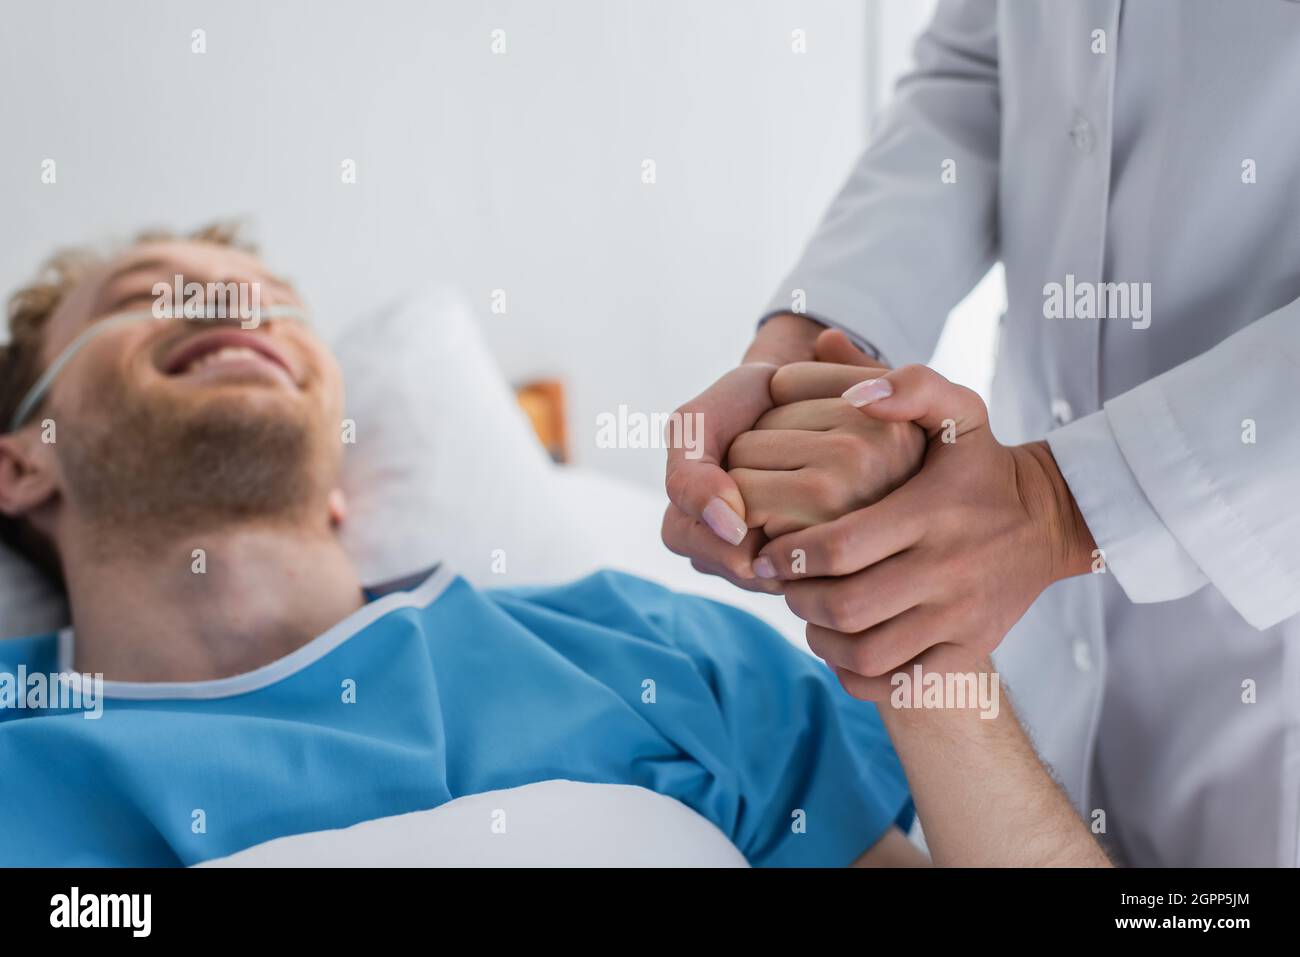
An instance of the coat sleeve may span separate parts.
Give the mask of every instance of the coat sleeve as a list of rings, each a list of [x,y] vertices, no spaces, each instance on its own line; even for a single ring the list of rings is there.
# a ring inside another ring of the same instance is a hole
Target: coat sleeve
[[[1105,403],[1103,409],[1047,435],[1052,451],[1110,570],[1132,602],[1175,600],[1211,583],[1252,626],[1263,630],[1300,612],[1300,299],[1256,321],[1204,353]]]
[[[897,365],[929,359],[948,313],[988,270],[998,254],[996,221],[1000,125],[997,0],[941,0],[933,20],[915,45],[916,68],[900,80],[893,101],[798,262],[771,300],[765,318],[793,311],[846,331],[873,353]]]

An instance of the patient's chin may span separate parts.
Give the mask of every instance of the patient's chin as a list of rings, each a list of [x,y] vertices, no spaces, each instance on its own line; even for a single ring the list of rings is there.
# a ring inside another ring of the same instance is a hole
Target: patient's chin
[[[226,422],[233,428],[244,427],[253,433],[262,425],[282,421],[290,424],[301,420],[304,427],[311,411],[305,407],[311,397],[276,384],[269,384],[264,381],[229,380],[196,385],[167,383],[168,387],[149,397],[148,403],[159,416],[170,416],[184,423],[201,424],[206,421]]]
[[[80,510],[91,525],[116,527],[144,543],[180,530],[188,531],[235,522],[293,522],[319,509],[333,483],[338,454],[328,441],[331,432],[319,409],[288,390],[257,387],[200,389],[185,395],[166,389],[152,395],[119,393],[116,407],[110,403],[70,429],[61,430],[58,445],[70,505]]]

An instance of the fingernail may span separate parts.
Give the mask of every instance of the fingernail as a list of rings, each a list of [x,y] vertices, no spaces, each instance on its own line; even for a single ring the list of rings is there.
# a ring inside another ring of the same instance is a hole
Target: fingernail
[[[738,514],[720,498],[713,497],[702,512],[702,519],[715,534],[732,545],[738,545],[744,538],[748,529]]]
[[[859,408],[889,396],[893,393],[892,384],[886,379],[878,378],[863,381],[852,386],[842,394],[842,398]]]
[[[776,577],[776,570],[774,565],[770,559],[765,556],[760,556],[753,562],[752,567],[754,572],[759,578],[766,579],[771,579]]]

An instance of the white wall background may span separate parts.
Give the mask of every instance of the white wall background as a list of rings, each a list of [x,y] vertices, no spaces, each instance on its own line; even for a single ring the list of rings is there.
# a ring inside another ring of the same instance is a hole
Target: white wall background
[[[884,90],[904,64],[932,0],[654,0],[500,0],[378,0],[342,5],[298,1],[6,0],[0,39],[0,129],[5,133],[0,158],[0,290],[12,291],[56,245],[123,237],[148,224],[187,228],[217,217],[248,216],[271,264],[299,282],[328,328],[365,315],[431,278],[457,282],[479,308],[489,341],[512,380],[555,374],[568,381],[576,459],[649,483],[660,481],[662,452],[596,449],[595,416],[622,403],[643,411],[671,410],[739,357],[761,307],[793,259],[866,138],[872,91]],[[508,315],[490,314],[490,293],[506,290]],[[343,159],[357,162],[357,184],[339,182]],[[57,184],[40,183],[41,162],[57,161]],[[658,183],[641,183],[642,160],[655,159]],[[194,29],[206,30],[207,53],[190,52]],[[806,31],[807,54],[791,52],[794,30]],[[495,29],[505,30],[507,54],[490,51]],[[956,362],[981,346],[959,342]]]

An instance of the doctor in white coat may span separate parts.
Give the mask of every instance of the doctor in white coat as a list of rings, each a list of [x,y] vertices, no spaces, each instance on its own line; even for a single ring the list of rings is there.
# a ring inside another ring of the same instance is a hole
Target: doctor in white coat
[[[671,548],[746,587],[774,590],[771,565],[757,561],[780,552],[745,525],[743,498],[725,470],[727,447],[771,405],[766,392],[776,365],[812,357],[812,337],[833,325],[892,368],[928,360],[949,311],[998,258],[1005,264],[1008,292],[990,411],[999,449],[1034,449],[1099,559],[1046,586],[1010,549],[973,531],[998,503],[960,495],[969,511],[918,508],[913,539],[944,515],[949,550],[961,547],[986,571],[927,576],[934,608],[951,607],[898,647],[964,639],[957,613],[1006,601],[1012,619],[1031,602],[994,657],[1034,741],[1079,810],[1121,863],[1136,865],[1282,865],[1300,863],[1300,93],[1300,4],[1286,0],[944,0],[916,47],[916,69],[903,79],[863,155],[774,301],[743,363],[683,409],[705,412],[707,455],[694,461],[670,452],[665,540]],[[870,578],[888,533],[880,507],[928,474],[933,454],[916,478],[882,502],[835,523],[850,532],[820,582],[786,583],[787,602],[821,634],[846,633],[866,648],[881,627],[897,629]],[[794,586],[824,589],[817,601],[796,597]]]

